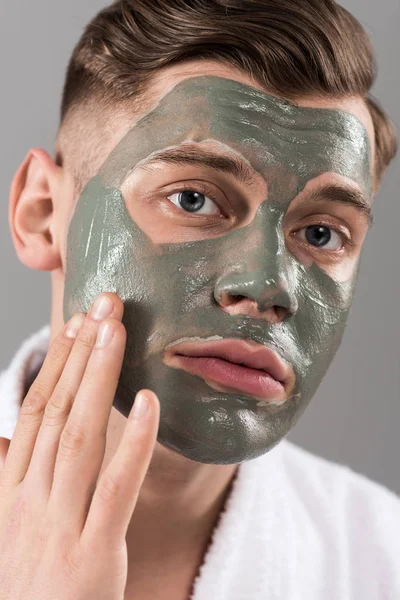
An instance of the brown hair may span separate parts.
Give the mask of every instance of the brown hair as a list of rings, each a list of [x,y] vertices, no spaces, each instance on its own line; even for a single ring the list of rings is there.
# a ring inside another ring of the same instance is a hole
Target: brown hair
[[[377,185],[397,150],[397,142],[393,124],[376,101],[369,93],[376,76],[376,66],[372,46],[367,34],[359,22],[345,9],[332,0],[119,0],[100,12],[88,25],[74,50],[68,67],[61,108],[61,123],[81,105],[94,100],[97,107],[111,107],[115,104],[139,100],[144,97],[154,74],[164,67],[189,59],[213,59],[237,68],[250,76],[271,92],[289,99],[312,95],[341,97],[358,95],[365,99],[374,123],[376,143],[376,163],[375,176]]]

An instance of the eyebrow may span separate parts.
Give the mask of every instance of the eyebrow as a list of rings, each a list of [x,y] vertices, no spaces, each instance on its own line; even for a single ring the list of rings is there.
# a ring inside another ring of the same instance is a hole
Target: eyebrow
[[[249,187],[254,181],[254,177],[259,174],[238,157],[223,155],[204,149],[189,147],[188,146],[168,149],[151,156],[141,167],[145,167],[160,162],[174,164],[186,164],[206,167],[233,175],[239,181]],[[371,208],[362,192],[352,188],[329,183],[328,185],[319,185],[307,196],[307,200],[312,201],[328,200],[334,202],[349,205],[361,213],[366,218],[369,228],[373,223],[373,217]]]
[[[144,168],[148,165],[159,162],[163,162],[175,164],[187,164],[206,167],[233,175],[240,182],[248,186],[254,183],[254,178],[257,173],[243,161],[239,158],[223,155],[207,150],[187,147],[183,148],[178,147],[160,152],[150,158],[143,166]]]
[[[369,227],[371,227],[373,223],[373,216],[371,207],[368,203],[364,195],[361,191],[349,187],[332,184],[322,185],[315,188],[307,197],[307,201],[317,201],[326,200],[351,206],[361,213],[366,219]]]

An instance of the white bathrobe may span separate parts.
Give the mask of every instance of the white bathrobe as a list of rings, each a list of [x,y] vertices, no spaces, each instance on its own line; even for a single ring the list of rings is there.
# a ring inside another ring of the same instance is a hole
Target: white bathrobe
[[[273,450],[258,458],[241,464],[225,509],[213,533],[212,540],[194,584],[192,600],[400,600],[400,498],[385,487],[343,466],[316,456],[283,439]],[[25,341],[10,366],[0,377],[0,437],[11,439],[16,425],[25,382],[41,363],[48,346],[49,327],[47,327]]]

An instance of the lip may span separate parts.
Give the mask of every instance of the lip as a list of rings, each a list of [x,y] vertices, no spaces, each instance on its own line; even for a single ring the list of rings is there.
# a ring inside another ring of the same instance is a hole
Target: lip
[[[219,391],[238,392],[260,400],[269,401],[282,401],[286,399],[294,385],[295,374],[289,364],[283,361],[277,352],[266,346],[251,340],[240,340],[232,338],[226,338],[221,340],[211,341],[187,341],[171,344],[165,349],[164,362],[169,366],[184,370],[194,375],[202,377],[210,386]]]

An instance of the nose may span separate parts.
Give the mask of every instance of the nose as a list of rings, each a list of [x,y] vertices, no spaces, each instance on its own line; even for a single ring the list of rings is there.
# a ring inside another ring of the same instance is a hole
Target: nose
[[[279,323],[285,321],[296,313],[298,309],[298,303],[290,287],[288,280],[284,277],[274,277],[266,278],[266,273],[260,270],[245,272],[223,274],[217,281],[214,290],[214,297],[224,311],[231,315],[243,314],[255,318],[262,318],[271,323]]]

